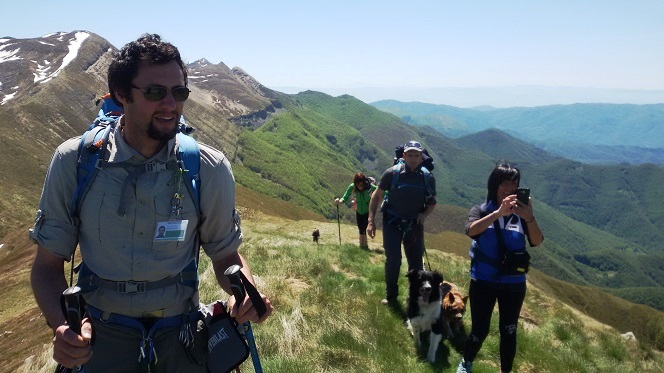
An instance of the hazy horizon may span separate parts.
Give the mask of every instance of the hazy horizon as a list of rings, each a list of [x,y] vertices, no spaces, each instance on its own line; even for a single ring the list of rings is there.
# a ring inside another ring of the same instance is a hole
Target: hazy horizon
[[[350,95],[366,103],[371,103],[384,100],[393,100],[405,102],[418,102],[467,108],[490,106],[497,108],[545,106],[550,105],[565,105],[581,103],[634,104],[640,105],[655,104],[664,104],[664,90],[647,90],[607,89],[587,87],[563,87],[529,86],[521,86],[485,87],[427,87],[423,88],[411,87],[320,87],[316,88],[298,87],[267,87],[280,92],[293,94],[303,91],[310,90],[322,92],[335,97],[346,94]]]

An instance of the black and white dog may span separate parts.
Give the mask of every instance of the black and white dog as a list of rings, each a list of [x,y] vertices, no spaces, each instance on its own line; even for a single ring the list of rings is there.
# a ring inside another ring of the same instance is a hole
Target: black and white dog
[[[410,270],[407,275],[409,282],[409,293],[407,303],[407,326],[413,335],[416,348],[419,350],[421,346],[420,334],[425,331],[430,331],[430,340],[427,358],[428,362],[435,362],[435,357],[437,349],[442,338],[443,326],[443,322],[441,318],[441,308],[442,295],[440,286],[443,281],[443,276],[439,273],[434,271],[416,270]]]

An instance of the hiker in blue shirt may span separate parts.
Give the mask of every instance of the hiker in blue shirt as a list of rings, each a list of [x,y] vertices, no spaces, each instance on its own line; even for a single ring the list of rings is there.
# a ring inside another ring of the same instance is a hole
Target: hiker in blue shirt
[[[510,264],[515,261],[513,253],[524,254],[527,240],[530,246],[538,246],[544,239],[533,213],[532,202],[524,203],[517,200],[517,189],[520,183],[520,170],[507,163],[498,163],[489,176],[486,203],[472,207],[465,226],[466,234],[473,239],[470,252],[471,262],[469,297],[472,323],[472,328],[465,342],[463,358],[457,369],[457,373],[471,373],[472,364],[484,341],[488,334],[492,314],[496,301],[499,307],[500,353],[500,364],[501,372],[511,372],[516,351],[516,334],[519,316],[526,292],[527,259],[522,259],[518,266]]]
[[[373,240],[376,232],[374,220],[379,204],[382,212],[383,243],[386,259],[385,268],[386,296],[381,303],[386,305],[397,306],[398,282],[401,263],[401,243],[403,245],[408,264],[408,270],[418,270],[423,268],[424,242],[424,223],[426,219],[433,211],[436,205],[436,188],[434,176],[422,165],[423,148],[418,141],[410,141],[404,145],[403,159],[394,166],[389,168],[384,172],[370,200],[367,233]],[[388,191],[387,198],[383,199]]]
[[[359,172],[354,175],[353,182],[348,187],[343,196],[335,199],[335,203],[338,205],[345,203],[353,192],[355,196],[354,205],[356,216],[356,220],[359,232],[359,240],[360,248],[365,249],[369,248],[366,234],[366,230],[368,225],[368,218],[369,204],[372,194],[376,188],[376,186],[363,172]]]
[[[78,156],[80,137],[68,140],[56,149],[47,174],[34,226],[29,236],[39,245],[31,274],[31,282],[36,301],[53,333],[53,357],[63,367],[81,366],[87,372],[138,372],[142,371],[207,372],[205,359],[207,340],[192,342],[197,329],[195,315],[199,307],[197,261],[200,247],[210,257],[217,281],[227,293],[231,294],[230,282],[223,272],[232,265],[240,265],[247,279],[253,282],[250,267],[238,250],[242,240],[239,217],[235,208],[235,185],[230,164],[222,152],[200,143],[200,189],[196,197],[184,186],[182,165],[178,169],[168,168],[176,164],[181,142],[177,135],[181,115],[189,93],[186,68],[177,49],[154,34],[146,34],[116,52],[108,69],[108,83],[112,98],[124,111],[109,136],[106,155],[75,217],[69,202],[77,189]],[[77,280],[88,310],[78,336],[67,324],[60,303],[61,295],[67,287],[63,263],[70,260],[78,244],[82,260]],[[267,310],[261,318],[249,298],[241,300],[229,297],[230,314],[240,323],[247,321],[262,322],[272,313],[272,305],[265,295],[259,294]]]

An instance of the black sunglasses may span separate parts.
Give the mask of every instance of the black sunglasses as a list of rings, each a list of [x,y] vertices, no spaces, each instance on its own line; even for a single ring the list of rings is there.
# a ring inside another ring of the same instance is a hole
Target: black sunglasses
[[[132,84],[132,88],[142,90],[144,96],[146,100],[151,101],[160,101],[164,99],[169,92],[169,88],[162,86],[155,85],[142,88]],[[191,92],[187,87],[181,86],[170,89],[170,91],[175,101],[181,102],[187,100],[190,92]]]

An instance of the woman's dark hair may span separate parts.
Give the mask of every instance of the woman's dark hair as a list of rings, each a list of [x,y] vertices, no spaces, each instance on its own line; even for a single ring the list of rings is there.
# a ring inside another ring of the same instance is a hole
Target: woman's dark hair
[[[364,190],[368,190],[369,186],[369,183],[364,173],[360,172],[359,172],[354,175],[353,181],[354,185],[354,191],[357,192],[359,191],[357,187],[359,185],[361,185],[361,183],[364,183]]]
[[[520,182],[520,173],[519,169],[515,167],[504,161],[500,161],[502,162],[497,163],[495,167],[491,173],[488,180],[487,187],[488,192],[487,197],[487,202],[492,201],[498,205],[499,201],[497,201],[497,194],[498,188],[501,183],[506,180],[511,181],[515,181],[518,185]]]
[[[176,61],[182,70],[184,76],[185,86],[187,86],[187,70],[176,47],[169,43],[162,41],[160,36],[156,34],[144,34],[138,39],[127,44],[114,55],[108,70],[108,86],[111,97],[116,104],[122,107],[115,94],[116,90],[120,91],[128,101],[131,101],[132,80],[136,77],[140,64],[144,61],[151,65],[157,65],[166,64],[172,61]]]

